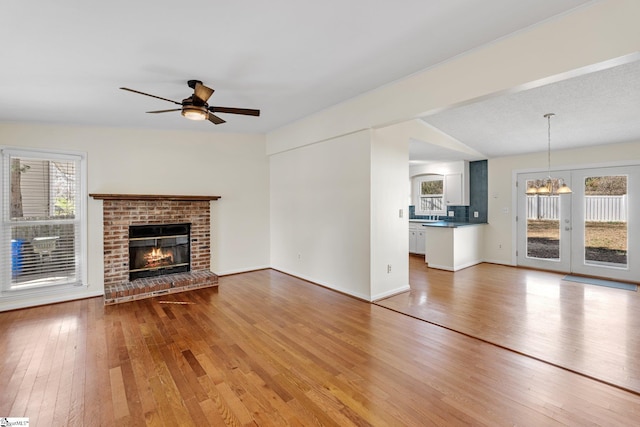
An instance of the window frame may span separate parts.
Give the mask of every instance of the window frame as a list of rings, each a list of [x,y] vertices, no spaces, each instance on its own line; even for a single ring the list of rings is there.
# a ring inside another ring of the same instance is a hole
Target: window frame
[[[414,177],[413,182],[415,215],[446,215],[445,196],[445,176],[440,174],[425,174]],[[443,192],[440,194],[428,195],[433,198],[441,197],[442,209],[425,210],[421,210],[423,196],[422,193],[422,182],[442,181]]]
[[[71,288],[87,287],[87,170],[86,166],[87,156],[85,152],[65,150],[40,149],[4,146],[0,146],[0,188],[2,188],[2,197],[0,197],[0,296],[64,292]],[[19,157],[55,161],[72,161],[76,163],[75,214],[73,219],[34,221],[34,225],[46,223],[62,223],[73,224],[75,229],[80,234],[74,238],[77,245],[75,251],[75,280],[52,284],[45,284],[19,289],[12,288],[12,278],[11,231],[17,222],[10,219],[10,191],[11,157]]]

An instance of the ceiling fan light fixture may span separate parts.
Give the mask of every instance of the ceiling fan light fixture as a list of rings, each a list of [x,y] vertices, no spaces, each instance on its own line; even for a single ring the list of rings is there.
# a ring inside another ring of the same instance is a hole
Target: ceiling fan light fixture
[[[225,120],[212,113],[225,113],[252,116],[260,116],[260,110],[254,109],[214,106],[209,106],[207,101],[214,91],[214,90],[203,85],[201,81],[197,80],[188,80],[188,86],[194,90],[194,93],[180,102],[166,98],[161,97],[125,87],[121,87],[120,89],[173,103],[182,107],[180,108],[168,109],[164,110],[146,111],[153,114],[180,111],[182,116],[190,120],[199,121],[203,121],[207,120],[216,125],[225,123]]]
[[[184,106],[181,113],[185,118],[192,120],[206,120],[208,116],[208,112],[206,107],[191,106]]]

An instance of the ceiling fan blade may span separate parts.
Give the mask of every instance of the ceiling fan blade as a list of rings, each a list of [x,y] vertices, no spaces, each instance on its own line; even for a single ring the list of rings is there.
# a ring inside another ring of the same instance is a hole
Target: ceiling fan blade
[[[230,107],[226,107],[210,106],[209,111],[220,113],[226,113],[246,115],[255,116],[259,116],[261,111],[256,109],[234,108]]]
[[[128,91],[135,93],[144,95],[173,103],[178,105],[182,105],[182,103],[176,101],[161,97],[149,94],[135,90],[123,87],[120,88],[120,89]]]
[[[153,114],[157,113],[161,113],[177,111],[181,111],[183,109],[179,108],[177,109],[160,110],[150,111],[145,112],[148,113],[153,113]]]
[[[195,96],[205,102],[209,99],[212,94],[213,94],[214,90],[206,86],[199,82],[195,82],[194,92]]]
[[[209,112],[208,115],[208,120],[216,125],[219,124],[225,123],[225,120]]]

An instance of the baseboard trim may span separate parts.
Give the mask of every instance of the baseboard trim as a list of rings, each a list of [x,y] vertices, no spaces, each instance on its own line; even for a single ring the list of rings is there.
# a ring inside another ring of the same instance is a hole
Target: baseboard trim
[[[410,286],[408,283],[407,285],[385,292],[375,295],[372,298],[372,302],[374,303],[384,299],[389,298],[402,293],[406,292],[410,290]]]
[[[44,296],[31,295],[32,299],[27,298],[23,295],[19,296],[4,296],[0,301],[0,312],[18,310],[47,305],[55,304],[104,296],[104,291],[101,289],[100,291],[84,292],[80,295],[71,295],[67,293],[59,295],[51,294]]]
[[[315,279],[310,278],[300,274],[292,273],[282,269],[271,267],[272,270],[285,274],[310,283],[314,285],[319,286],[338,293],[363,301],[371,303],[371,299],[367,296],[349,292],[343,289],[335,287],[325,283],[320,282]]]
[[[218,272],[214,273],[219,276],[219,277],[232,275],[246,273],[254,271],[258,271],[262,270],[271,269],[271,267],[269,266],[254,266],[256,267],[251,267],[239,269],[235,269]]]

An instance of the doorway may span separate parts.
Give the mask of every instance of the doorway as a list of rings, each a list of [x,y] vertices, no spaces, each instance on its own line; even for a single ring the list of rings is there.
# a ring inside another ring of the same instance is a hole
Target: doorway
[[[582,169],[566,171],[554,171],[555,186],[560,179],[569,184],[573,191],[569,194],[543,195],[526,195],[524,189],[548,177],[546,173],[518,173],[517,222],[517,265],[554,271],[604,277],[620,280],[637,281],[640,275],[637,259],[640,254],[639,222],[636,215],[631,215],[640,208],[638,197],[640,181],[640,166],[614,167]]]

